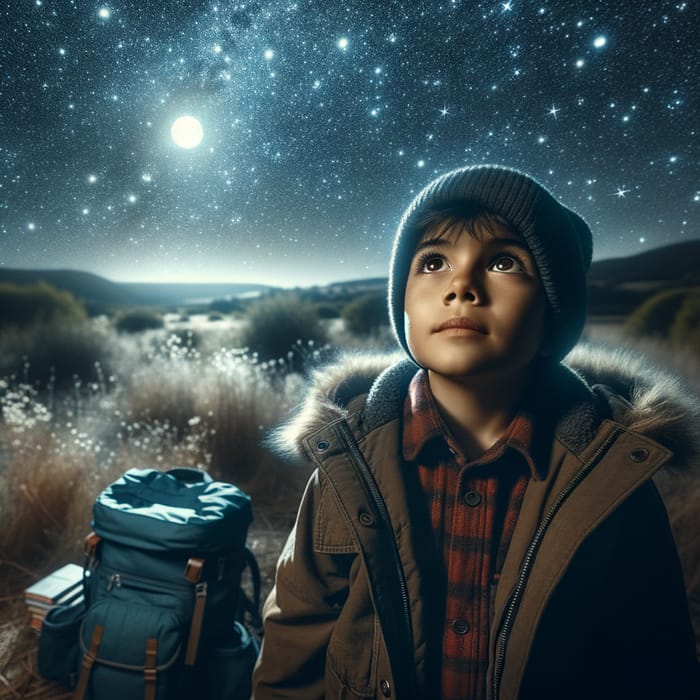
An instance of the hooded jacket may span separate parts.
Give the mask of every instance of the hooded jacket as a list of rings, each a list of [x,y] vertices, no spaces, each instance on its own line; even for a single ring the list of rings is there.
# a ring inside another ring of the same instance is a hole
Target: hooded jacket
[[[492,604],[488,700],[607,698],[671,698],[682,700],[700,697],[697,661],[682,569],[666,509],[653,477],[663,467],[679,475],[659,478],[664,491],[678,496],[700,450],[697,433],[698,403],[681,392],[676,381],[651,368],[642,360],[615,352],[579,347],[563,363],[550,366],[537,379],[547,383],[551,399],[536,417],[536,429],[549,438],[547,478],[529,483]],[[296,417],[277,434],[276,444],[310,467],[311,474],[295,524],[279,560],[275,585],[264,607],[264,639],[254,678],[254,698],[433,698],[427,683],[442,633],[442,612],[436,608],[435,579],[428,540],[432,535],[417,477],[401,460],[401,417],[408,384],[416,370],[414,363],[394,357],[354,359],[316,374],[308,397]]]

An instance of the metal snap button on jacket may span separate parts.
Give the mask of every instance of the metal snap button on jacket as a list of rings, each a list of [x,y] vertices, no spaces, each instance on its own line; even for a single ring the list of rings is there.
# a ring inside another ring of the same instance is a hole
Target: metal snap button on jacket
[[[389,681],[384,679],[385,680],[381,680],[380,685],[380,689],[382,694],[386,697],[390,697],[391,693],[391,686]]]
[[[645,461],[648,458],[649,454],[648,450],[645,448],[638,448],[630,453],[630,457],[631,461],[637,463]]]
[[[374,519],[372,515],[366,511],[362,511],[359,515],[359,520],[362,525],[367,527],[371,527],[374,523]]]
[[[324,440],[317,443],[317,450],[320,451],[324,451],[328,449],[329,447],[329,442]]]

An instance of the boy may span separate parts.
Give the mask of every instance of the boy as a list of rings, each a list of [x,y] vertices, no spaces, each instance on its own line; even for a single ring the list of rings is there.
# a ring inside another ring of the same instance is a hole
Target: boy
[[[254,679],[254,698],[467,698],[497,700],[575,698],[698,698],[697,665],[683,580],[666,512],[650,477],[673,457],[669,447],[689,456],[699,446],[681,400],[675,414],[660,392],[639,393],[645,378],[614,376],[618,393],[627,381],[626,397],[587,382],[560,362],[579,338],[585,321],[586,275],[593,251],[590,227],[528,175],[500,166],[475,166],[449,172],[423,189],[404,214],[395,239],[389,279],[389,312],[396,339],[410,358],[377,367],[360,361],[320,374],[301,412],[278,437],[313,469],[293,530],[278,563],[276,584],[265,606],[264,640]]]

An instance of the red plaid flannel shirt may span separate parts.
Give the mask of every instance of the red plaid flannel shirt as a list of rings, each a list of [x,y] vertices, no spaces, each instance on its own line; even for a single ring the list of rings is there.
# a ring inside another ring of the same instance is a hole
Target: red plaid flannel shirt
[[[533,424],[527,400],[499,441],[474,460],[468,463],[439,415],[425,371],[421,369],[412,380],[404,407],[403,454],[405,461],[417,464],[419,476],[427,501],[438,553],[442,553],[447,587],[445,594],[445,616],[440,675],[439,679],[428,679],[428,687],[434,687],[439,680],[442,698],[448,700],[485,698],[489,650],[488,646],[492,597],[517,519],[527,483],[530,478],[542,478],[531,456]]]

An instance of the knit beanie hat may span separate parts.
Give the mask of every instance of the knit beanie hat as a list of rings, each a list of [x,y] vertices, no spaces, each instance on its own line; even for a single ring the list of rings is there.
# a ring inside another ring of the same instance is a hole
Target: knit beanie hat
[[[584,327],[587,302],[586,275],[592,259],[592,236],[590,228],[581,217],[556,200],[552,194],[530,176],[504,166],[478,165],[453,170],[439,177],[425,187],[413,200],[403,215],[395,236],[390,266],[388,293],[389,315],[394,333],[399,343],[410,356],[404,329],[404,297],[411,261],[422,232],[416,223],[427,212],[449,206],[471,203],[503,217],[521,234],[532,254],[540,275],[549,309],[549,323],[547,327],[547,350],[554,359],[561,360],[576,343]]]

